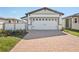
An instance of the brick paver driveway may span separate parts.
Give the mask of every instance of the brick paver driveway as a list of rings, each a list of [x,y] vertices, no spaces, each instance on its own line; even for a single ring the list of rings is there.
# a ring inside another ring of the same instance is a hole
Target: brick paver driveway
[[[18,52],[22,52],[27,51],[25,52],[30,51],[35,51],[33,52],[38,51],[38,52],[41,51],[39,52],[45,51],[43,52],[48,51],[79,51],[79,37],[74,36],[72,35],[66,34],[60,31],[30,31],[29,34],[28,34],[23,38],[25,39],[23,39],[10,51],[14,52],[12,51],[16,52],[14,51]]]

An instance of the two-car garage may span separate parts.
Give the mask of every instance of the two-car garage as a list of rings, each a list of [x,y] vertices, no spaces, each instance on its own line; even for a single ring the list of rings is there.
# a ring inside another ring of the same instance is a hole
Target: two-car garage
[[[64,16],[64,14],[55,10],[54,10],[46,7],[42,8],[29,12],[25,14],[27,15],[21,18],[27,20],[28,24],[27,22],[28,28],[27,26],[28,30],[61,30],[62,28],[62,18],[61,20],[62,16],[63,14]]]
[[[57,30],[58,28],[58,18],[33,18],[32,20],[31,29],[34,30]]]

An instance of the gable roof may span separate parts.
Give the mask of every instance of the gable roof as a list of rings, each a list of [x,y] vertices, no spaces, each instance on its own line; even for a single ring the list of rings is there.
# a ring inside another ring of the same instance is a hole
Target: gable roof
[[[79,16],[79,13],[78,13],[71,15],[71,17],[74,17]]]
[[[49,10],[56,13],[63,15],[65,14],[60,12],[59,12],[55,10],[45,7],[39,9],[26,13],[26,15],[29,14],[31,14],[38,11],[45,9],[45,10]]]
[[[79,17],[79,13],[75,13],[75,14],[62,18],[65,19],[71,17]]]
[[[5,21],[10,20],[19,20],[15,18],[8,18],[0,17],[0,20],[7,20]]]
[[[26,17],[27,17],[28,14],[32,14],[33,13],[41,10],[46,9],[59,14],[64,15],[64,13],[60,12],[57,11],[46,7],[44,7],[39,9],[26,13],[25,14],[26,16],[20,18],[22,19]]]
[[[20,18],[22,19],[27,17],[28,16],[24,16],[22,17]]]

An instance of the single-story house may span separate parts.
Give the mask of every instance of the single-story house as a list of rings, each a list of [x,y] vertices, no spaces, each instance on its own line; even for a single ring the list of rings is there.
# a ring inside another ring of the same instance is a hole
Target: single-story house
[[[11,25],[17,23],[22,24],[20,23],[24,23],[24,21],[23,20],[19,20],[14,18],[6,18],[0,17],[0,29],[3,29],[4,27],[4,23],[5,25],[9,24],[10,24],[10,26],[8,25],[7,29],[8,27],[9,29]]]
[[[28,24],[27,29],[30,30],[62,30],[62,25],[63,27],[62,21],[62,17],[64,14],[58,11],[45,7],[38,9],[24,14],[26,15],[25,16],[20,18],[27,21],[27,26]]]
[[[79,13],[77,13],[72,15],[71,15],[63,18],[63,20],[64,22],[63,21],[64,27],[65,28],[72,29],[79,30]]]
[[[16,23],[20,20],[13,18],[6,18],[0,17],[0,23]]]
[[[3,29],[3,23],[8,22],[7,20],[4,19],[6,18],[0,17],[0,29]]]

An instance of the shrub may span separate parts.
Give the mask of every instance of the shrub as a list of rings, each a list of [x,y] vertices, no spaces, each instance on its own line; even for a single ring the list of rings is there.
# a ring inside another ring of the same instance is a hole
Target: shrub
[[[27,34],[26,30],[1,30],[0,32],[0,36],[21,36],[22,37],[26,34]]]

